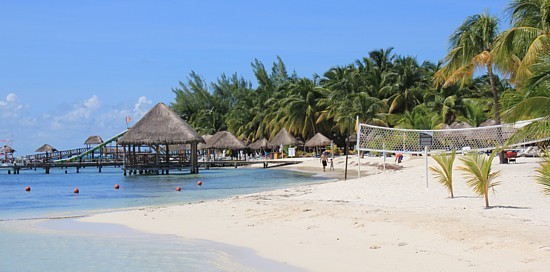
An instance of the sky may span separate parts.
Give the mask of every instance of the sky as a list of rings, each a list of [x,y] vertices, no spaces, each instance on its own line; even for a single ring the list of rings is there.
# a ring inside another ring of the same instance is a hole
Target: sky
[[[335,66],[346,65],[367,56],[369,51],[393,47],[396,54],[416,57],[419,62],[428,60],[436,63],[444,57],[448,48],[448,37],[469,16],[487,11],[500,18],[504,30],[509,23],[503,11],[510,0],[456,0],[332,1],[318,0],[238,1],[206,0],[198,1],[176,0],[145,1],[139,0],[50,1],[2,0],[0,4],[0,140],[10,140],[16,156],[34,154],[37,148],[46,143],[62,150],[82,147],[88,136],[97,135],[107,139],[126,129],[126,115],[131,117],[130,125],[136,122],[151,108],[159,102],[169,104],[175,101],[174,89],[187,80],[191,71],[195,71],[208,82],[213,82],[224,73],[228,75],[235,73],[255,83],[251,63],[257,58],[269,69],[279,55],[289,69],[304,77],[320,74]]]

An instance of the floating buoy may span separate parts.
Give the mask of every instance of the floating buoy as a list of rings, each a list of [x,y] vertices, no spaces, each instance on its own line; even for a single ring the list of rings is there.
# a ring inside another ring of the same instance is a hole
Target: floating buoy
[[[176,191],[181,191],[181,187],[177,186],[176,189]]]
[[[114,189],[119,189],[120,188],[119,184],[115,184],[114,187]]]
[[[31,191],[31,187],[29,186],[28,185],[25,189],[25,191],[30,192]]]
[[[75,194],[79,194],[79,189],[78,188],[74,188],[73,193]]]
[[[197,185],[201,186],[202,185],[202,181],[200,179],[197,183]]]

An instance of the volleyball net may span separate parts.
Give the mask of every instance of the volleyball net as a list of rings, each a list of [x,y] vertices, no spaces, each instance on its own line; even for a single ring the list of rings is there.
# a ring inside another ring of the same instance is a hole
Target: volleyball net
[[[515,147],[550,140],[550,135],[535,135],[537,134],[526,135],[520,139],[512,138],[515,132],[524,126],[531,123],[537,119],[517,122],[513,124],[506,124],[482,127],[454,129],[428,130],[402,129],[381,127],[364,124],[359,124],[357,134],[357,139],[358,143],[357,147],[359,151],[384,152],[394,152],[414,154],[432,154],[450,152],[454,149],[458,151],[484,151],[493,150],[504,146],[508,147]]]

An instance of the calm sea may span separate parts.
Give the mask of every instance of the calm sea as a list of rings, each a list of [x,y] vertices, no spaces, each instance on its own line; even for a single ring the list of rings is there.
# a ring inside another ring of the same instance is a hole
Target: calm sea
[[[22,171],[20,175],[8,175],[6,170],[0,174],[0,271],[270,271],[293,270],[294,268],[260,258],[248,249],[238,248],[206,241],[187,240],[171,236],[151,235],[140,233],[121,227],[111,225],[79,223],[72,218],[108,210],[147,206],[194,203],[296,185],[329,181],[309,174],[276,169],[219,169],[203,170],[197,175],[182,174],[146,176],[123,176],[119,168],[104,168],[100,174],[96,168],[85,168],[77,174],[71,168],[66,175],[62,169],[52,169],[51,174],[46,175],[40,170]],[[36,218],[63,218],[45,221]],[[79,188],[80,194],[73,194],[73,188]],[[25,186],[31,186],[31,192],[25,192]],[[119,191],[112,188],[116,184],[120,185]],[[201,187],[195,183],[200,180],[204,183]],[[175,191],[176,186],[183,188],[180,192]]]

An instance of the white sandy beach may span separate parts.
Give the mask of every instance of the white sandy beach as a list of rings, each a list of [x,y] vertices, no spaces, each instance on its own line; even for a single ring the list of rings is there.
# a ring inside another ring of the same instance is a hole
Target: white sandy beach
[[[445,189],[430,177],[429,188],[426,189],[424,159],[420,157],[405,157],[402,169],[394,165],[393,158],[388,158],[388,169],[384,172],[378,167],[382,162],[382,158],[366,158],[362,160],[363,175],[368,172],[367,176],[357,179],[296,187],[231,198],[217,201],[168,207],[154,207],[95,215],[81,220],[88,222],[121,224],[145,232],[163,234],[173,234],[187,238],[209,240],[253,249],[261,256],[310,271],[548,271],[550,264],[550,197],[544,196],[540,185],[534,181],[534,170],[538,165],[538,158],[519,158],[516,164],[501,165],[495,160],[493,170],[502,170],[501,184],[489,198],[491,209],[485,209],[483,198],[477,196],[466,186],[461,171],[455,170],[455,199],[450,199]],[[307,171],[316,171],[324,175],[342,176],[343,157],[335,161],[337,172],[322,173],[319,159],[306,159],[302,165],[291,167]],[[356,156],[350,159],[349,178],[356,178]]]

